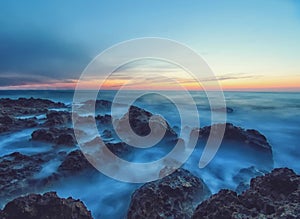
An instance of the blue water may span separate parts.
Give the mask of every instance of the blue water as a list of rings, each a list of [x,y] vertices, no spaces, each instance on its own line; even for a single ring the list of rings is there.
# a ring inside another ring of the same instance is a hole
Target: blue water
[[[300,93],[274,92],[224,92],[227,107],[233,108],[233,112],[227,114],[227,121],[246,129],[255,129],[265,135],[273,149],[274,167],[290,167],[300,174],[300,166],[299,162],[300,154]],[[63,197],[71,196],[82,199],[96,218],[101,216],[101,218],[122,218],[126,213],[130,198],[130,194],[140,185],[118,182],[101,175],[100,179],[96,179],[92,182],[88,182],[84,180],[80,180],[80,182],[66,182],[66,183],[54,188]],[[200,155],[196,149],[185,167],[194,173],[203,178],[213,193],[217,192],[220,188],[229,188],[234,189],[236,185],[232,181],[232,176],[236,174],[239,169],[252,165],[247,161],[247,155],[241,154],[238,159],[231,159],[232,155],[218,153],[212,164],[205,169],[199,169],[197,165]],[[168,122],[172,126],[180,127],[180,116],[174,104],[168,99],[156,94],[150,93],[136,100],[135,105],[139,106],[153,113],[162,115]],[[46,145],[38,147],[29,142],[24,143],[30,137],[31,130],[26,130],[15,133],[0,136],[0,154],[3,155],[13,151],[18,151],[29,154],[46,151],[49,146]],[[16,99],[20,97],[27,97],[44,98],[65,103],[71,105],[73,97],[73,91],[44,91],[0,91],[0,98],[11,98]],[[197,105],[199,111],[201,127],[211,124],[211,113],[205,93],[193,91],[191,94]],[[101,91],[97,99],[113,100],[116,91]],[[187,104],[183,98],[180,92],[170,91],[169,94],[176,100],[176,104]],[[47,173],[59,164],[55,161],[44,167]],[[134,93],[134,91],[128,91],[122,94],[125,97]]]

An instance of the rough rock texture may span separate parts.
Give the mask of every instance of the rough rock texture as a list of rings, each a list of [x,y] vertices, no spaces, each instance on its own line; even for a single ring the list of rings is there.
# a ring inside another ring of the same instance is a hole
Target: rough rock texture
[[[49,129],[39,129],[35,131],[31,134],[31,139],[35,141],[40,141],[44,142],[53,143],[56,145],[74,146],[75,145],[77,144],[76,139],[74,134],[74,130],[71,128],[51,128]]]
[[[0,112],[2,112],[2,114],[6,114],[11,116],[28,115],[32,115],[36,114],[45,113],[47,112],[49,108],[64,108],[67,106],[64,104],[59,102],[57,103],[46,99],[32,98],[20,98],[15,100],[7,98],[2,98],[4,99],[0,99]]]
[[[85,171],[97,171],[89,162],[80,150],[76,150],[71,152],[70,152],[62,163],[58,168],[58,172],[64,175],[70,175],[75,173],[79,173]]]
[[[273,170],[271,173],[251,179],[250,189],[239,195],[232,191],[228,190],[222,190],[218,193],[214,195],[209,199],[201,203],[194,212],[193,219],[207,218],[211,219],[228,218],[296,218],[300,218],[300,176],[295,174],[293,171],[287,168],[279,168]]]
[[[38,194],[30,194],[26,196],[17,198],[7,204],[4,208],[2,212],[0,212],[1,219],[63,219],[92,219],[91,212],[87,210],[86,206],[80,200],[76,200],[70,197],[66,199],[64,198],[59,198],[55,192],[49,192],[42,195]]]
[[[246,190],[250,188],[250,180],[255,177],[260,176],[261,176],[267,173],[266,171],[260,170],[259,170],[253,166],[252,166],[248,168],[244,168],[239,171],[238,174],[233,177],[233,179],[238,185],[235,191],[239,194]]]
[[[22,192],[27,191],[30,183],[30,179],[37,173],[41,170],[43,161],[41,158],[36,157],[32,157],[24,155],[18,152],[14,152],[14,153],[4,156],[0,158],[0,199],[11,197],[17,195]]]
[[[136,134],[141,136],[145,136],[149,134],[151,130],[149,126],[149,121],[153,114],[145,110],[138,107],[132,106],[131,106],[126,114],[118,121],[118,125],[117,129],[122,130],[123,126],[129,121],[129,123],[132,129]],[[176,133],[169,125],[165,120],[166,126],[165,128],[166,130],[165,136],[177,138],[177,134]],[[164,126],[162,122],[163,118],[161,116],[161,121],[154,121]]]
[[[43,126],[48,127],[50,127],[62,125],[67,125],[72,122],[71,117],[71,113],[66,111],[49,111],[46,116],[46,120]]]
[[[224,140],[229,140],[240,141],[258,148],[258,149],[272,152],[272,149],[266,138],[266,137],[256,130],[252,129],[245,130],[245,129],[235,126],[234,125],[230,123],[226,123],[225,126]],[[203,138],[205,139],[209,136],[211,128],[211,126],[207,126],[202,128],[193,130],[192,133],[194,132],[199,134],[199,138]],[[216,130],[220,129],[223,124],[216,124],[212,126],[217,129]]]
[[[159,180],[145,184],[133,193],[127,216],[128,219],[135,218],[179,218],[190,218],[193,212],[195,205],[205,199],[210,195],[210,191],[202,180],[196,177],[186,170],[182,169],[178,169],[173,173]]]
[[[17,119],[8,115],[6,115],[0,114],[0,133],[11,131],[15,131],[24,129],[28,128],[32,128],[37,126],[38,124],[37,120],[34,116],[34,118],[22,119]]]

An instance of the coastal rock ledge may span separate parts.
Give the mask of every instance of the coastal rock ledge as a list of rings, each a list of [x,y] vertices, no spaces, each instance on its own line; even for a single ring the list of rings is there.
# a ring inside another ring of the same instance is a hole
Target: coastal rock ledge
[[[225,219],[255,218],[265,218],[269,219],[273,218],[288,219],[300,219],[300,176],[295,174],[292,169],[284,168],[273,169],[272,172],[263,176],[256,177],[251,180],[250,188],[240,195],[230,190],[222,190],[199,205],[196,209],[192,218],[195,219],[217,219],[221,218]]]
[[[159,180],[147,183],[135,191],[132,196],[127,217],[127,219],[137,218],[135,219],[146,218],[178,218],[182,219],[191,217],[197,204],[209,197],[211,193],[205,183],[200,179],[191,174],[189,171],[183,169],[179,169],[171,174]]]
[[[17,198],[10,202],[4,207],[3,211],[0,210],[0,218],[3,219],[50,219],[92,219],[91,213],[80,200],[76,200],[72,198],[59,198],[55,192],[49,192],[42,195],[36,194],[32,194],[22,197]]]

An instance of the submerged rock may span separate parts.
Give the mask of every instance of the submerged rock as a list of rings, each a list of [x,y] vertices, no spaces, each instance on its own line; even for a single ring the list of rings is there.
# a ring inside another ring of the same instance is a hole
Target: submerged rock
[[[135,218],[190,218],[196,204],[206,199],[211,194],[205,183],[200,179],[196,177],[186,170],[182,169],[179,169],[171,174],[159,180],[147,183],[135,191],[132,196],[127,217],[128,219]]]
[[[4,208],[2,212],[0,212],[1,219],[49,219],[92,219],[91,213],[85,206],[82,201],[74,199],[70,197],[66,199],[58,197],[55,192],[49,192],[42,195],[38,194],[29,194],[29,195],[17,198],[7,204]]]
[[[228,218],[296,218],[300,218],[300,176],[295,174],[293,171],[287,168],[279,168],[273,170],[271,173],[251,179],[250,189],[239,195],[232,191],[228,190],[222,190],[205,201],[200,204],[196,209],[192,218],[194,219],[207,218],[211,219]]]

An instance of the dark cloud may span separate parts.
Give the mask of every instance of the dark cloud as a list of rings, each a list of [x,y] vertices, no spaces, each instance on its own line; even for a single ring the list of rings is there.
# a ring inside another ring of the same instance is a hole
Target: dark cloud
[[[81,45],[63,40],[58,37],[54,37],[49,34],[46,34],[37,32],[28,34],[14,32],[9,34],[0,32],[0,86],[11,85],[21,85],[25,83],[40,83],[44,80],[55,80],[76,79],[79,77],[80,73],[91,59]]]

